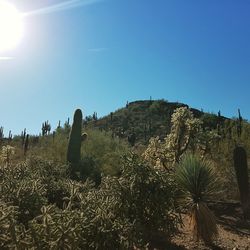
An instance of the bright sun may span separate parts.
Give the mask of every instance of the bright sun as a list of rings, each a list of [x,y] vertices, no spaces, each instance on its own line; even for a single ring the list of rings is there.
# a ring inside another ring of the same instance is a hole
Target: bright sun
[[[23,22],[21,13],[11,4],[10,4],[5,1],[0,0],[0,52],[9,50],[13,49],[17,46],[21,39],[23,34]]]

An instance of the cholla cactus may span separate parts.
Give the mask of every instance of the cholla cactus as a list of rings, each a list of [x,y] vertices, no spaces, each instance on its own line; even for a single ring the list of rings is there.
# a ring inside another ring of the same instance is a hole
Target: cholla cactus
[[[177,109],[176,109],[171,118],[171,121],[172,125],[170,134],[167,136],[166,141],[167,147],[171,150],[169,151],[174,152],[174,157],[173,161],[175,162],[179,162],[180,157],[186,150],[190,142],[190,139],[200,130],[202,123],[199,119],[195,118],[194,117],[192,112],[186,107],[182,107]]]
[[[163,145],[163,144],[159,138],[160,137],[155,137],[157,138],[152,138],[149,140],[149,144],[146,150],[143,155],[146,160],[152,165],[156,168],[161,168],[162,166],[166,167],[167,162],[169,162],[172,157],[170,156],[170,152],[167,152],[167,150]]]
[[[2,162],[8,165],[10,164],[12,159],[12,155],[16,154],[15,153],[15,148],[9,145],[5,146],[2,147],[2,148],[0,157]]]
[[[160,142],[159,138],[151,139],[149,145],[144,154],[144,158],[152,164],[157,167],[162,166],[166,168],[169,163],[173,164],[178,162],[181,156],[187,149],[189,145],[192,138],[200,131],[202,123],[199,119],[193,117],[193,113],[186,107],[181,107],[176,109],[172,115],[171,120],[172,126],[170,132],[165,139],[164,142]]]
[[[201,158],[205,158],[205,156],[209,154],[211,155],[211,146],[215,144],[216,143],[218,143],[221,138],[221,137],[218,132],[218,130],[207,130],[205,131],[200,131],[197,135],[197,137],[195,141],[196,147],[197,150],[201,157]]]

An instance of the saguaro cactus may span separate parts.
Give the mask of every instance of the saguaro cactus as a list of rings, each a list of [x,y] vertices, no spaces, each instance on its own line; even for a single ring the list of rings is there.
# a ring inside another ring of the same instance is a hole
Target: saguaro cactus
[[[0,130],[0,139],[3,139],[4,137],[3,127],[1,125]]]
[[[24,156],[26,156],[28,150],[29,144],[29,134],[27,134],[25,138],[23,149],[24,151]]]
[[[25,141],[26,135],[26,127],[21,133],[22,146],[23,146]]]
[[[50,134],[51,128],[51,126],[48,121],[45,121],[42,125],[42,136],[44,136]]]
[[[67,157],[67,163],[68,161],[71,165],[73,173],[74,171],[74,170],[76,166],[80,161],[81,141],[82,140],[81,138],[82,132],[81,134],[82,128],[82,111],[79,109],[77,109],[74,114],[74,118],[71,130],[68,144]]]
[[[243,213],[245,218],[249,218],[250,214],[250,198],[249,189],[248,174],[247,155],[245,150],[243,147],[237,146],[234,150],[234,164],[239,190]]]
[[[11,131],[10,129],[8,137],[8,141],[11,141],[13,136],[12,135]]]
[[[237,126],[237,134],[238,138],[240,138],[242,133],[242,123],[243,119],[241,115],[240,109],[238,109],[238,113]]]
[[[61,127],[61,121],[59,120],[57,128],[58,129],[62,128]]]

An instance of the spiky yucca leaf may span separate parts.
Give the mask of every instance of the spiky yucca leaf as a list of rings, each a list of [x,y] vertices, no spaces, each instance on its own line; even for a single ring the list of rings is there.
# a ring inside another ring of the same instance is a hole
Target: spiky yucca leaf
[[[210,162],[193,155],[187,153],[183,158],[178,166],[176,173],[176,178],[179,185],[183,194],[185,199],[189,199],[193,202],[205,201],[210,198],[214,195],[214,193],[218,191],[218,180],[216,175],[214,171],[211,166]]]
[[[211,243],[218,233],[216,223],[216,219],[214,215],[210,209],[206,205],[205,201],[213,195],[217,191],[218,187],[218,181],[214,171],[211,167],[211,163],[205,160],[193,155],[185,155],[178,167],[176,173],[176,179],[182,192],[182,196],[183,200],[187,202],[187,204],[191,206],[190,212],[191,226],[192,231],[194,236],[197,240],[202,239],[207,243]]]

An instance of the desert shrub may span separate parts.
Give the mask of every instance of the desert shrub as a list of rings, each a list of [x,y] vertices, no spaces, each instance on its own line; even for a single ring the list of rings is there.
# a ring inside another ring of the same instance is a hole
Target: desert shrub
[[[14,207],[9,204],[4,203],[6,202],[0,201],[0,248],[3,249],[7,249],[7,246],[12,243],[13,239],[11,232],[11,228],[15,222],[15,218],[17,214],[15,207]]]
[[[121,187],[121,191],[122,207],[126,216],[132,224],[133,221],[136,234],[135,236],[138,240],[137,245],[140,241],[144,244],[149,241],[153,240],[157,233],[164,233],[165,237],[170,238],[176,231],[176,226],[178,222],[178,217],[175,208],[176,186],[170,173],[162,169],[156,171],[150,166],[144,162],[140,161],[137,156],[133,155],[130,157],[126,157],[122,169],[122,174],[119,180]]]
[[[122,141],[116,138],[112,138],[112,133],[91,129],[86,131],[88,135],[88,139],[82,142],[81,153],[81,158],[83,162],[87,159],[92,158],[95,162],[95,169],[100,169],[100,171],[106,175],[118,175],[120,172],[121,156],[128,152],[128,146]],[[61,130],[57,131],[53,141],[52,135],[48,136],[41,137],[38,144],[30,149],[28,152],[28,156],[33,159],[40,157],[40,159],[50,160],[51,161],[56,162],[61,165],[66,163],[66,156],[68,140],[68,135],[63,129],[59,129]]]
[[[0,202],[0,217],[2,208],[8,215],[0,221],[0,238],[8,238],[1,249],[23,249],[27,248],[34,249],[131,249],[136,246],[142,248],[154,238],[157,233],[162,232],[169,239],[176,230],[178,219],[175,208],[175,196],[176,188],[171,175],[163,170],[156,171],[133,155],[125,157],[123,162],[120,177],[104,176],[98,188],[88,179],[84,182],[71,181],[67,176],[67,168],[49,162],[36,159],[32,159],[25,164],[16,166],[1,174],[2,187],[1,192],[4,202],[2,207]],[[2,230],[2,221],[6,224],[7,231]],[[7,201],[16,206],[6,205]],[[62,197],[53,197],[53,195]],[[22,224],[26,225],[25,229]]]
[[[45,197],[45,193],[46,191],[44,186],[41,182],[40,180],[29,179],[25,179],[27,180],[20,181],[19,185],[15,186],[16,190],[12,193],[13,195],[10,199],[13,205],[19,206],[18,207],[18,221],[19,221],[24,224],[31,219],[40,214],[40,210],[43,205],[47,204],[47,198]]]
[[[81,239],[85,239],[85,242],[81,242],[81,247],[85,249],[131,249],[135,242],[134,237],[133,239],[135,229],[133,225],[125,215],[121,207],[121,199],[118,178],[116,177],[105,177],[102,182],[100,189],[93,189],[86,195],[82,196],[80,201],[81,211],[84,211],[85,216],[82,225],[84,229],[82,231]]]
[[[46,189],[37,175],[32,176],[32,172],[29,172],[28,164],[18,164],[15,166],[10,166],[4,169],[2,173],[1,180],[1,185],[0,194],[3,200],[10,203],[18,208],[18,221],[24,223],[38,215],[40,212],[40,208],[47,203],[47,199],[45,197]]]
[[[1,184],[0,195],[4,201],[16,206],[18,213],[17,220],[27,225],[27,222],[40,214],[41,207],[48,203],[55,204],[62,209],[64,201],[63,198],[69,195],[69,191],[65,183],[68,175],[68,169],[67,165],[60,165],[51,161],[47,161],[37,157],[31,157],[25,162],[10,166],[2,165],[0,168],[0,178]]]
[[[53,135],[44,136],[39,137],[39,142],[35,145],[29,148],[28,153],[28,155],[32,157],[33,158],[39,157],[43,159],[49,160],[53,160],[55,162],[65,163],[66,161],[66,157],[68,138],[68,133],[63,129],[59,129],[55,134],[55,135],[53,140]]]
[[[37,157],[31,157],[33,158],[29,158],[27,163],[29,167],[29,171],[34,175],[32,176],[37,175],[39,179],[44,186],[46,191],[44,195],[50,204],[54,204],[54,202],[57,206],[62,208],[64,203],[63,198],[64,197],[70,194],[69,193],[65,184],[65,180],[67,179],[69,174],[68,165],[64,165],[56,163],[56,162],[45,160],[41,158]]]
[[[163,100],[159,100],[152,102],[152,103],[149,108],[149,111],[150,115],[164,115],[165,112],[166,114],[166,102]]]
[[[117,138],[113,138],[111,133],[99,131],[100,130],[87,130],[88,135],[88,139],[83,142],[82,151],[82,156],[83,160],[85,157],[94,159],[96,167],[105,175],[118,175],[120,172],[121,158],[124,154],[128,152],[128,148],[126,144],[118,139]]]
[[[84,181],[88,178],[94,182],[97,186],[101,183],[101,172],[98,166],[98,164],[96,160],[92,157],[86,156],[81,159],[79,173],[80,171],[80,180]]]
[[[62,208],[63,208],[64,200],[63,198],[70,194],[69,193],[69,192],[65,185],[65,181],[64,180],[60,180],[56,181],[55,178],[48,183],[46,185],[46,198],[48,199],[48,203],[51,204],[55,204],[57,207]]]
[[[217,125],[220,120],[220,119],[217,115],[209,113],[206,113],[202,115],[201,118],[200,118],[203,123],[203,127],[205,128],[207,127],[211,129],[216,129],[217,127]]]
[[[85,219],[81,223],[84,229],[80,238],[85,240],[81,247],[92,249],[90,246],[94,246],[94,249],[127,249],[132,246],[143,247],[157,236],[158,233],[162,233],[166,237],[170,238],[176,231],[179,216],[178,218],[175,208],[175,201],[176,187],[172,177],[169,173],[164,170],[156,171],[145,163],[140,161],[135,155],[125,156],[121,169],[121,173],[120,177],[115,177],[107,176],[102,178],[102,182],[98,189],[92,188],[87,188],[89,192],[86,192],[86,185],[84,188],[75,182],[71,182],[71,197],[68,198],[69,203],[68,208],[77,208],[82,212]],[[85,225],[85,220],[90,221]]]
[[[30,224],[30,230],[32,237],[34,247],[39,247],[39,249],[127,249],[125,248],[121,248],[122,245],[125,246],[125,244],[121,244],[127,237],[122,238],[120,233],[126,231],[125,223],[122,221],[114,220],[112,214],[107,210],[111,208],[111,200],[107,200],[106,203],[102,203],[102,205],[107,205],[107,209],[103,206],[102,213],[97,209],[98,216],[89,210],[84,213],[79,210],[60,210],[54,206],[43,207],[41,216],[34,219]],[[132,231],[131,226],[128,231]],[[132,247],[132,243],[127,245]]]
[[[129,249],[134,246],[143,247],[153,239],[157,232],[163,232],[166,237],[171,237],[177,228],[178,217],[175,211],[175,206],[174,197],[176,190],[172,177],[166,172],[161,170],[157,172],[139,160],[135,155],[125,158],[120,177],[103,177],[102,182],[98,189],[94,188],[90,182],[81,183],[74,181],[67,181],[67,186],[70,194],[69,197],[64,197],[65,203],[64,209],[59,209],[54,206],[43,207],[42,214],[34,219],[30,224],[30,229],[34,238],[35,246],[39,246],[40,249],[61,248],[88,249]]]
[[[69,174],[67,173],[69,172],[68,168],[69,168],[67,164],[66,164],[57,163],[57,161],[49,160],[45,158],[45,159],[41,157],[33,157],[35,156],[28,158],[26,162],[27,162],[28,168],[32,173],[37,175],[41,177],[42,178],[48,178],[52,177],[58,179],[64,178],[68,178]]]

